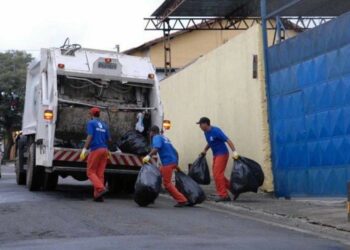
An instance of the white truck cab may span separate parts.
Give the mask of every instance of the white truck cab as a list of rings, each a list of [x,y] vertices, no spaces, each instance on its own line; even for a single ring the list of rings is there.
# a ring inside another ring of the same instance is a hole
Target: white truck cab
[[[99,107],[101,111],[101,119],[108,123],[113,142],[117,142],[123,134],[134,128],[137,121],[137,115],[141,112],[145,113],[145,131],[152,125],[162,126],[163,114],[159,86],[154,68],[149,58],[141,58],[104,50],[86,49],[76,45],[65,45],[60,48],[41,49],[41,61],[33,61],[28,68],[22,129],[22,134],[17,141],[17,157],[16,165],[17,183],[21,185],[26,184],[30,190],[37,190],[43,188],[48,190],[56,188],[58,176],[66,177],[70,175],[79,180],[86,180],[86,162],[80,160],[79,155],[83,142],[86,137],[86,125],[89,119],[88,110],[92,107]],[[142,163],[141,156],[122,153],[115,147],[112,152],[106,171],[109,176],[110,184],[124,182],[131,188]]]

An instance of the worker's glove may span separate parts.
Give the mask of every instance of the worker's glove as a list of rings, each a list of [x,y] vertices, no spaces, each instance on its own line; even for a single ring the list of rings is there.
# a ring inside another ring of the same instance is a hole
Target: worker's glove
[[[150,155],[148,155],[144,157],[142,161],[143,161],[144,165],[145,164],[149,163],[151,159]]]
[[[238,160],[240,156],[239,155],[237,151],[234,151],[232,157],[234,160]]]
[[[202,157],[206,156],[206,152],[204,151],[200,153],[199,156]]]
[[[87,149],[85,148],[83,148],[81,153],[80,156],[80,160],[84,161],[86,159],[87,153]]]

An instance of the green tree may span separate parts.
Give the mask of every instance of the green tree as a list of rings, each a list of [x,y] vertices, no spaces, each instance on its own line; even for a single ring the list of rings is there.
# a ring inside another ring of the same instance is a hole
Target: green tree
[[[8,51],[4,53],[0,53],[0,136],[5,140],[5,153],[4,158],[8,159],[11,147],[13,145],[12,134],[13,131],[21,129],[21,123],[22,119],[26,77],[27,66],[33,59],[31,55],[23,51]]]

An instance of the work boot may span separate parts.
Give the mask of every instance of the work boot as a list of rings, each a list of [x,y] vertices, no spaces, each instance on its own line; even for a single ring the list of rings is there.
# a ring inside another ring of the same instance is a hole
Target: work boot
[[[231,199],[228,195],[227,197],[217,197],[215,200],[215,202],[227,202],[231,201]]]
[[[190,206],[190,203],[188,202],[180,202],[176,204],[175,203],[174,207],[183,207]]]
[[[241,194],[233,194],[233,201],[236,201],[240,195]]]
[[[106,187],[104,190],[96,194],[97,195],[93,198],[96,199],[103,197],[108,191],[108,190]]]

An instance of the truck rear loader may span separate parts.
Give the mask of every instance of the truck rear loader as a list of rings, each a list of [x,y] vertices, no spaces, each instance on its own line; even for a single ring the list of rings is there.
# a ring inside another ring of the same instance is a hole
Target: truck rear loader
[[[86,136],[86,125],[89,119],[88,110],[92,107],[99,107],[101,111],[101,117],[109,126],[112,141],[117,142],[124,133],[135,128],[139,113],[145,114],[143,122],[146,131],[152,125],[162,126],[163,112],[160,97],[159,85],[154,68],[149,59],[125,55],[117,52],[82,48],[76,44],[71,45],[67,44],[59,48],[41,49],[41,59],[33,62],[28,67],[22,128],[22,134],[16,140],[16,180],[19,185],[26,185],[30,191],[42,189],[47,190],[52,190],[56,188],[59,176],[64,177],[71,176],[75,179],[81,181],[87,180],[86,171],[86,162],[78,159]],[[110,190],[117,191],[123,189],[128,192],[132,192],[135,180],[142,164],[141,156],[122,152],[116,146],[111,151],[111,155],[105,172]]]

